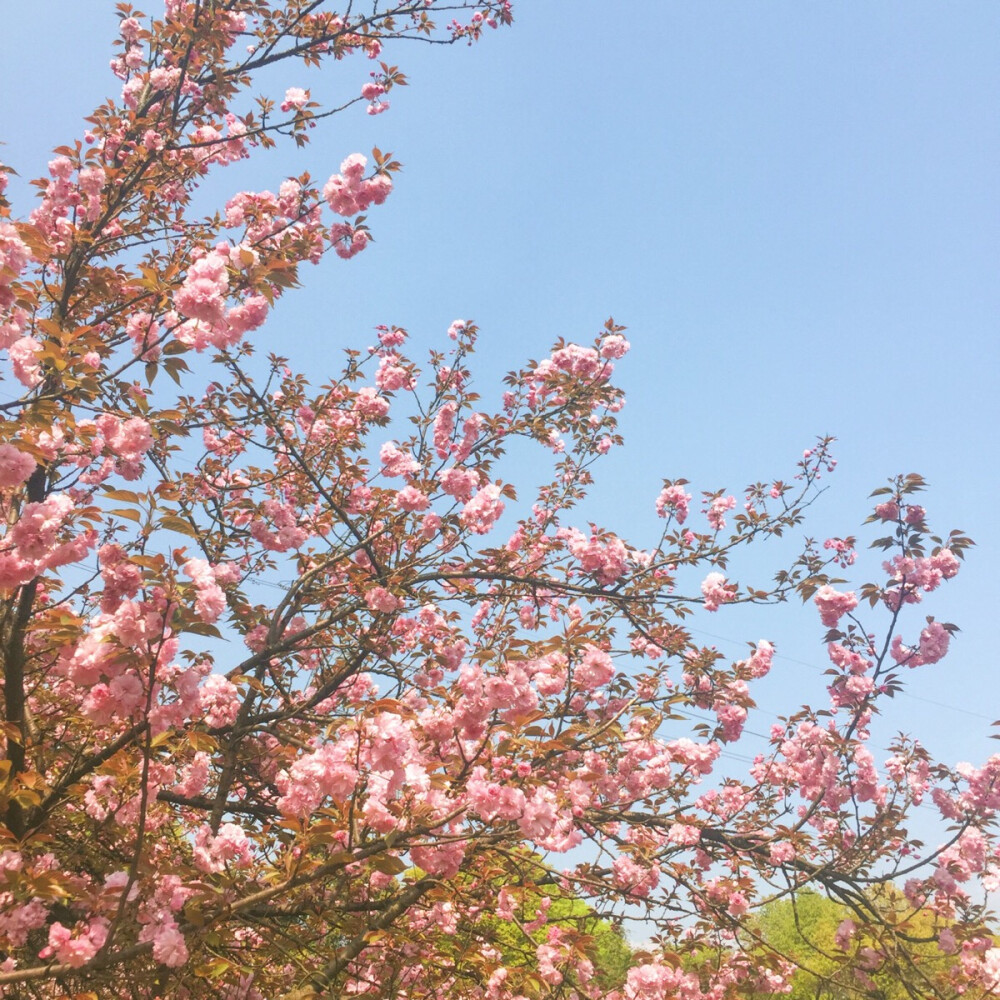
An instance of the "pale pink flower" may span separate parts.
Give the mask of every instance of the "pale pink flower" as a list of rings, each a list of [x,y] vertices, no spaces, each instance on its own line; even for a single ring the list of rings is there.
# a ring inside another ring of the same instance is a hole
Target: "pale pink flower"
[[[429,499],[424,493],[414,486],[408,485],[397,492],[395,500],[396,506],[400,509],[407,512],[412,512],[425,510],[429,505]]]
[[[302,88],[296,87],[291,87],[286,90],[284,99],[279,107],[282,112],[287,112],[293,109],[301,109],[307,102],[309,98],[308,91]]]
[[[725,576],[717,571],[707,575],[701,586],[701,591],[703,595],[705,609],[709,611],[716,611],[721,605],[735,600],[736,595],[734,586],[727,583]]]
[[[8,488],[18,486],[29,478],[34,471],[37,463],[32,457],[9,443],[0,444],[0,488]]]
[[[839,592],[829,585],[825,585],[818,590],[814,596],[813,600],[820,612],[821,620],[824,625],[830,628],[835,628],[843,615],[852,611],[857,607],[858,601],[854,592]]]
[[[505,505],[500,498],[501,490],[497,484],[487,484],[478,491],[464,506],[460,516],[463,525],[476,534],[487,534],[504,511]]]
[[[200,709],[205,713],[205,722],[211,728],[220,728],[232,725],[238,716],[240,705],[239,691],[234,684],[222,675],[211,674],[205,680],[199,692]]]
[[[399,609],[403,606],[402,600],[394,595],[385,588],[380,586],[376,586],[366,591],[364,597],[369,608],[382,613],[391,613]]]
[[[666,517],[671,513],[676,519],[678,524],[683,524],[688,514],[689,506],[692,497],[678,484],[664,487],[657,498],[655,506],[658,516]]]
[[[410,476],[420,470],[420,464],[410,453],[399,448],[395,443],[390,441],[385,443],[381,446],[379,454],[382,465],[382,474],[388,477]]]

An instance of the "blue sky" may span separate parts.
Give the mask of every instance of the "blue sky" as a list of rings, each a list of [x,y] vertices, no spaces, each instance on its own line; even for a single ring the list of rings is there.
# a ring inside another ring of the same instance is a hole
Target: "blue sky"
[[[818,537],[856,531],[868,510],[866,495],[893,473],[919,471],[931,482],[925,503],[936,528],[962,527],[980,542],[962,575],[927,603],[926,612],[964,629],[946,662],[915,674],[891,727],[915,731],[944,759],[978,759],[991,751],[987,722],[1000,717],[992,626],[996,602],[991,566],[998,563],[998,347],[1000,8],[994,2],[639,2],[631,4],[518,0],[515,25],[468,49],[403,45],[384,54],[410,75],[411,87],[393,92],[390,112],[372,119],[359,109],[333,119],[305,150],[270,154],[250,170],[221,172],[210,193],[222,200],[243,185],[274,188],[284,176],[307,169],[323,179],[351,152],[390,148],[405,165],[391,199],[369,215],[376,243],[354,261],[330,260],[304,275],[307,287],[284,302],[259,340],[308,372],[334,371],[341,347],[370,344],[376,323],[396,323],[410,329],[417,353],[441,343],[450,320],[473,317],[482,327],[481,393],[496,398],[499,374],[545,352],[557,336],[588,342],[610,314],[627,326],[634,350],[618,370],[630,399],[621,419],[627,446],[604,462],[589,516],[637,542],[653,538],[652,501],[663,477],[687,477],[699,488],[740,488],[751,480],[787,475],[817,433],[837,435],[840,466],[807,529]],[[42,173],[52,147],[82,134],[81,117],[119,86],[106,67],[116,20],[112,0],[37,0],[6,6],[0,78],[0,155],[27,179]],[[705,625],[726,652],[739,653],[739,642],[768,635],[785,656],[759,700],[771,711],[791,710],[822,689],[820,629],[812,611],[790,607],[765,614],[718,614]],[[371,66],[351,60],[319,73],[287,66],[260,83],[273,97],[301,85],[327,105],[358,91]],[[31,210],[28,188],[11,185],[21,215]],[[39,70],[39,24],[44,24],[44,68]]]

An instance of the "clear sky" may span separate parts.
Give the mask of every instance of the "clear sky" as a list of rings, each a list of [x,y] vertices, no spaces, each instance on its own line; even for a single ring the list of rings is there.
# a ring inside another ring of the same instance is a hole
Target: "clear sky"
[[[920,471],[932,485],[924,500],[936,528],[963,528],[980,542],[963,573],[928,603],[927,612],[964,629],[946,662],[916,673],[891,725],[924,735],[933,752],[947,759],[980,759],[995,747],[984,736],[1000,713],[993,622],[997,601],[991,566],[1000,563],[997,514],[1000,209],[1000,6],[992,0],[946,4],[921,0],[727,3],[515,0],[516,24],[469,49],[405,45],[384,54],[410,75],[411,87],[393,92],[391,111],[371,119],[359,109],[333,119],[304,151],[286,151],[218,175],[219,202],[246,183],[261,189],[306,169],[325,179],[349,152],[390,148],[406,166],[389,201],[369,215],[376,243],[358,258],[303,273],[307,288],[285,300],[259,339],[307,372],[334,371],[342,346],[365,346],[378,322],[406,326],[421,349],[439,344],[454,317],[474,318],[482,327],[481,393],[496,399],[497,375],[545,352],[557,336],[589,342],[609,314],[628,326],[634,352],[618,368],[630,400],[621,420],[627,446],[604,463],[590,517],[641,543],[653,537],[652,501],[663,477],[687,477],[699,488],[740,488],[752,480],[786,475],[817,433],[835,434],[840,466],[807,529],[818,537],[856,531],[868,511],[866,495],[893,473]],[[36,0],[3,4],[0,73],[0,155],[27,179],[42,173],[52,147],[82,134],[81,117],[120,86],[107,69],[116,21],[113,0]],[[718,614],[706,625],[726,652],[739,656],[739,642],[768,635],[785,656],[759,700],[768,711],[788,711],[822,691],[820,629],[813,611],[790,607],[756,617]],[[371,66],[351,60],[316,74],[291,65],[260,84],[272,97],[302,85],[327,105],[358,92]],[[20,214],[30,211],[31,194],[12,183]]]

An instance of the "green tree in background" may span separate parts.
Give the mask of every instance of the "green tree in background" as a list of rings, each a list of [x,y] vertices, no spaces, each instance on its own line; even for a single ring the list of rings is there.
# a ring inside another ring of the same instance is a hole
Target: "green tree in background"
[[[950,932],[946,924],[925,909],[915,909],[898,889],[889,885],[863,904],[876,910],[881,920],[862,922],[860,912],[808,889],[767,905],[761,913],[757,929],[762,943],[781,957],[792,961],[799,967],[792,977],[790,997],[796,1000],[847,1000],[859,997],[874,997],[883,1000],[905,1000],[919,992],[925,994],[931,981],[940,989],[950,970],[959,970],[960,957],[942,950],[937,941],[949,949]],[[885,955],[898,961],[905,949],[910,959],[892,974],[872,970],[883,964]],[[937,995],[959,995],[956,991]]]

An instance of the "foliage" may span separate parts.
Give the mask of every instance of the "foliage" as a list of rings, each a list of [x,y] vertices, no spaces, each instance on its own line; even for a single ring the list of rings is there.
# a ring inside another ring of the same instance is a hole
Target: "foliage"
[[[870,724],[911,669],[943,659],[955,626],[913,616],[917,603],[958,572],[967,537],[930,535],[916,475],[890,480],[871,516],[886,561],[855,592],[836,576],[856,562],[853,537],[812,542],[772,581],[741,583],[726,574],[743,548],[796,530],[832,462],[829,439],[806,451],[791,477],[701,493],[700,506],[683,480],[668,480],[650,506],[664,521],[659,542],[642,551],[587,519],[583,503],[600,457],[620,444],[614,367],[630,346],[613,320],[588,345],[563,341],[508,376],[499,404],[482,404],[471,376],[477,326],[458,319],[423,366],[410,354],[405,329],[383,326],[371,350],[348,349],[340,370],[307,377],[281,357],[257,355],[265,324],[310,261],[359,254],[370,243],[368,211],[388,199],[399,164],[389,153],[351,154],[322,185],[305,173],[270,190],[243,190],[202,218],[192,199],[206,177],[279,141],[303,144],[321,119],[357,104],[380,114],[405,76],[380,56],[400,38],[469,42],[512,19],[508,4],[416,1],[332,9],[321,0],[166,0],[163,16],[148,17],[124,3],[114,65],[122,91],[93,112],[83,137],[56,150],[34,211],[22,219],[0,194],[0,343],[15,398],[0,405],[0,663],[4,685],[0,784],[0,987],[14,997],[255,998],[328,996],[505,999],[544,997],[720,998],[785,990],[793,968],[754,934],[754,910],[812,885],[855,913],[867,975],[897,976],[913,996],[948,996],[999,988],[1000,967],[982,891],[996,888],[1000,759],[952,768],[932,761],[917,741],[900,737],[881,766],[870,747]],[[696,642],[688,616],[737,603],[780,604],[797,595],[818,611],[830,660],[829,703],[785,717],[744,776],[722,774],[723,747],[738,743],[774,648],[761,639],[736,663]],[[346,79],[362,53],[377,69],[337,108],[323,109],[300,87],[245,105],[254,72],[334,63]],[[950,826],[942,847],[926,851],[906,833],[909,813],[924,801]],[[645,918],[649,943],[628,962],[601,922]],[[914,936],[910,916],[872,901],[895,878],[912,913],[933,914],[932,927]],[[532,492],[522,473],[528,448],[547,464],[544,484]],[[906,977],[927,946],[956,959]],[[686,711],[712,714],[704,732]]]
[[[882,885],[869,902],[878,912],[880,921],[862,920],[854,909],[810,890],[777,900],[764,907],[753,930],[768,947],[797,964],[789,996],[796,1000],[811,998],[850,998],[861,992],[888,1000],[900,1000],[928,988],[930,984],[960,974],[949,922],[930,910],[912,906],[898,887]],[[892,927],[897,938],[907,937],[905,960],[891,972],[880,970],[872,955],[895,944],[878,933],[880,922]],[[946,948],[943,952],[937,941],[944,930]]]

